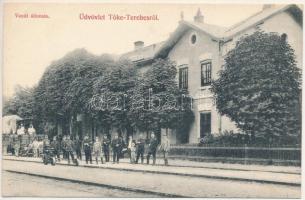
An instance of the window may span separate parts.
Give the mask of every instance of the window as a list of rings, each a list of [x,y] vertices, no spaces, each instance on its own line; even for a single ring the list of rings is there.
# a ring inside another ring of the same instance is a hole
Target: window
[[[211,61],[206,61],[201,63],[201,86],[206,86],[211,84],[211,74],[212,66]]]
[[[208,135],[211,134],[211,113],[209,112],[207,113],[200,113],[200,138],[204,138],[203,137]]]
[[[194,44],[196,43],[196,40],[197,38],[195,34],[194,33],[191,37],[191,43]]]
[[[188,67],[180,67],[179,70],[179,88],[182,89],[187,89],[188,87]]]

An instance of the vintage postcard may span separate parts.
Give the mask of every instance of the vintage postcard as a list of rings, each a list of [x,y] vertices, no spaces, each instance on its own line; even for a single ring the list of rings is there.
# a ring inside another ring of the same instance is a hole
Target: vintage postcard
[[[138,2],[33,1],[5,1],[1,4],[3,9],[2,82],[2,145],[1,185],[2,197],[53,197],[146,198],[150,197],[167,198],[183,197],[218,198],[267,198],[288,199],[301,198],[301,125],[303,46],[303,2],[297,2],[220,2]]]

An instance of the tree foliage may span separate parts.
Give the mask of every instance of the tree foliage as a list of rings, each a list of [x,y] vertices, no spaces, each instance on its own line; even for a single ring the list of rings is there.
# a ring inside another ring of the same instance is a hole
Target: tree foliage
[[[188,127],[194,118],[191,106],[191,99],[188,95],[187,90],[179,89],[176,79],[177,72],[175,63],[169,60],[157,59],[148,70],[143,75],[138,82],[134,92],[135,102],[133,111],[134,117],[140,120],[135,121],[137,127],[141,130],[151,130],[158,131],[159,128],[182,130],[186,133],[189,132],[184,128]]]
[[[68,131],[72,129],[76,114],[87,114],[95,124],[100,124],[107,133],[112,127],[116,127],[119,133],[127,133],[129,136],[136,128],[145,131],[160,130],[161,128],[182,129],[184,125],[188,126],[193,118],[193,114],[191,110],[191,102],[187,95],[187,91],[179,89],[175,78],[177,73],[175,64],[168,60],[157,59],[142,77],[133,62],[126,60],[117,60],[115,61],[106,55],[100,56],[95,56],[82,49],[77,49],[58,60],[51,63],[43,75],[36,88],[26,92],[19,92],[15,99],[6,104],[5,112],[18,113],[22,113],[22,116],[33,115],[35,121],[39,122],[39,130],[52,134],[57,131],[57,124],[62,123],[64,131]]]
[[[187,92],[179,89],[175,78],[176,74],[176,68],[173,62],[167,60],[157,59],[148,70],[142,74],[136,70],[134,65],[127,61],[117,61],[115,65],[108,69],[106,73],[94,84],[94,94],[90,102],[91,108],[99,112],[100,119],[104,121],[104,124],[118,128],[119,132],[126,132],[128,136],[136,129],[147,132],[152,131],[160,131],[161,128],[166,128],[178,129],[185,125],[188,126],[193,118],[193,114],[191,110],[190,98],[187,98]],[[184,101],[180,102],[183,96]]]
[[[32,118],[33,116],[34,102],[33,97],[34,99],[34,88],[24,87],[17,85],[15,88],[15,92],[13,96],[12,97],[8,99],[4,99],[3,111],[3,115],[10,115],[14,114],[19,116],[23,118]]]
[[[97,56],[90,54],[84,49],[77,49],[56,61],[52,62],[43,75],[35,92],[35,111],[36,120],[40,121],[43,124],[53,124],[61,123],[64,127],[65,131],[68,131],[75,115],[79,113],[90,113],[87,103],[93,94],[93,85],[97,78],[101,77],[108,66],[114,61],[107,55]],[[42,129],[46,129],[43,126]]]
[[[296,65],[294,51],[284,38],[274,33],[266,33],[258,31],[253,34],[242,38],[238,41],[234,49],[228,52],[225,58],[225,64],[224,69],[219,72],[219,78],[212,83],[212,90],[215,95],[215,100],[217,108],[222,115],[226,115],[233,120],[240,129],[258,138],[273,139],[279,140],[285,136],[300,134],[300,104],[299,100],[300,94],[300,71]]]
[[[87,105],[86,105],[93,94],[93,85],[97,78],[101,77],[109,64],[113,61],[107,57],[101,57],[95,56],[82,49],[77,49],[61,59],[56,61],[51,64],[43,75],[35,92],[36,103],[44,118],[63,116],[64,115],[72,115],[79,112],[86,112]]]
[[[111,126],[118,128],[119,133],[126,132],[128,135],[132,133],[132,122],[130,116],[130,109],[131,99],[133,95],[133,90],[137,78],[136,75],[136,71],[133,64],[129,61],[125,60],[120,60],[113,63],[111,67],[107,68],[107,69],[103,76],[99,77],[94,84],[94,90],[90,103],[92,109],[97,111],[102,125],[108,127],[108,130]],[[97,104],[93,104],[96,102],[97,100]]]

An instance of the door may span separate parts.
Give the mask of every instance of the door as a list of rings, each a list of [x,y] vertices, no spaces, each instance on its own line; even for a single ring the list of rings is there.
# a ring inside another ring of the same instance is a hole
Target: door
[[[200,138],[202,138],[207,135],[211,133],[211,113],[200,113]]]

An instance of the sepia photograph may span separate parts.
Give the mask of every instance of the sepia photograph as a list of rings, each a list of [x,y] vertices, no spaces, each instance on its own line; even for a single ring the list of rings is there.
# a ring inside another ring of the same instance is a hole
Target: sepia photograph
[[[301,199],[302,169],[301,165],[302,137],[302,77],[303,55],[303,4],[291,1],[282,2],[242,1],[238,3],[205,1],[191,2],[126,2],[44,1],[17,1],[3,0],[2,5],[2,120],[1,197],[98,198],[214,198]]]

